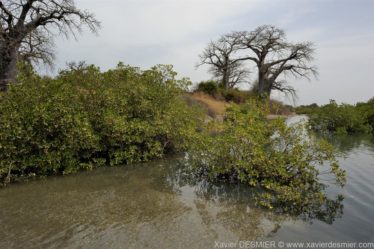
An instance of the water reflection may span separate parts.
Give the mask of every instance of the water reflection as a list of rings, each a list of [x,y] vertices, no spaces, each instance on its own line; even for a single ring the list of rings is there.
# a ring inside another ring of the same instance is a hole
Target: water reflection
[[[352,136],[354,135],[335,135],[329,134],[331,135],[324,135],[324,138],[328,140],[331,143],[341,152],[347,154],[351,152],[356,149],[361,149],[359,148],[364,147],[365,150],[369,150],[370,152],[374,153],[374,136],[370,134],[359,134]]]
[[[330,186],[328,192],[332,195],[343,192],[344,199],[341,203],[344,207],[344,214],[338,215],[339,219],[331,220],[334,222],[324,222],[325,218],[321,221],[317,219],[310,225],[304,223],[299,221],[292,223],[285,222],[274,237],[275,240],[290,241],[353,241],[357,242],[370,241],[374,241],[373,229],[374,225],[374,200],[372,197],[374,194],[374,187],[372,183],[374,176],[374,137],[369,135],[347,135],[345,136],[334,136],[326,137],[343,155],[340,159],[340,165],[347,173],[347,183],[343,190]]]
[[[199,224],[205,233],[216,239],[222,238],[223,233],[236,240],[254,240],[266,236],[278,227],[280,222],[291,217],[284,215],[278,215],[265,209],[256,208],[251,197],[252,196],[251,189],[243,185],[237,184],[211,183],[192,176],[190,170],[186,168],[183,160],[178,159],[172,163],[164,166],[169,168],[164,171],[164,177],[163,185],[158,184],[155,188],[172,190],[180,196],[182,201],[191,209],[193,215],[200,220]]]
[[[336,194],[331,194],[331,197],[321,202],[315,202],[308,206],[303,207],[303,213],[289,213],[290,207],[283,206],[279,206],[277,210],[267,210],[259,208],[255,205],[254,197],[256,190],[240,183],[233,183],[229,184],[220,182],[210,182],[202,180],[198,177],[191,177],[190,169],[180,166],[176,174],[174,172],[166,177],[170,186],[177,187],[177,189],[182,188],[187,185],[194,189],[195,203],[199,204],[201,212],[209,224],[213,221],[219,222],[222,217],[229,230],[234,231],[240,237],[255,238],[260,236],[260,233],[256,233],[256,230],[264,220],[270,221],[274,227],[279,228],[281,223],[286,220],[303,220],[311,223],[315,220],[331,224],[337,219],[342,217],[344,205],[342,203],[344,199],[342,195]],[[213,217],[207,215],[207,212],[201,207],[206,207],[209,203],[221,207],[221,212]],[[249,231],[249,234],[243,234],[243,231]],[[262,235],[268,234],[268,232],[263,232]],[[240,228],[237,232],[234,228]],[[178,164],[184,165],[183,161]],[[258,224],[255,227],[254,223]]]

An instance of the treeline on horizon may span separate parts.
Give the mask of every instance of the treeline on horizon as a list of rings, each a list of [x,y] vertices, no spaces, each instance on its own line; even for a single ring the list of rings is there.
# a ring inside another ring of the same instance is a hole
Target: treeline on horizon
[[[298,114],[305,114],[309,116],[309,122],[314,130],[325,133],[328,132],[339,134],[369,133],[374,133],[374,98],[372,98],[366,102],[359,102],[353,105],[343,103],[338,105],[335,100],[330,100],[329,104],[319,106],[315,103],[308,105],[302,105],[295,108],[295,112]]]

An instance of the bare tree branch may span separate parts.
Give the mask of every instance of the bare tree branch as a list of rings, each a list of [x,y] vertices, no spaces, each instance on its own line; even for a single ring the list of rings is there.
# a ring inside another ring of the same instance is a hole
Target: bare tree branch
[[[232,33],[220,37],[218,41],[215,42],[211,41],[200,56],[200,62],[197,66],[205,65],[209,65],[210,67],[209,71],[213,74],[213,76],[221,81],[222,85],[227,88],[231,88],[235,87],[238,83],[245,82],[249,73],[249,71],[244,68],[242,61],[245,61],[241,58],[234,58],[235,54],[240,46],[241,38]]]
[[[240,81],[247,79],[248,71],[244,67],[244,62],[249,61],[254,62],[257,69],[258,76],[256,89],[260,95],[265,95],[270,96],[272,89],[290,94],[295,96],[295,90],[284,81],[278,80],[281,75],[288,76],[292,76],[296,78],[305,78],[310,79],[311,76],[317,76],[317,70],[315,66],[309,65],[313,60],[314,51],[313,44],[309,42],[301,43],[293,43],[286,41],[285,31],[270,25],[263,25],[250,32],[248,31],[232,32],[222,36],[217,42],[211,42],[200,56],[200,62],[199,66],[204,64],[211,65],[210,70],[216,77],[220,77],[225,85],[230,87]]]
[[[97,32],[100,24],[91,13],[77,8],[73,0],[5,0],[0,2],[0,88],[4,89],[8,83],[14,81],[16,69],[15,69],[18,59],[24,59],[33,62],[42,62],[51,65],[53,61],[53,36],[62,34],[66,36],[73,35],[76,39],[76,34],[82,31],[83,26],[87,27],[93,32]]]
[[[297,78],[306,78],[310,79],[310,76],[317,76],[317,68],[309,64],[314,60],[313,56],[314,52],[313,44],[309,42],[303,43],[298,43],[294,44],[286,40],[285,32],[282,30],[270,25],[263,25],[251,32],[238,32],[242,38],[242,47],[241,49],[250,51],[249,56],[255,56],[257,60],[256,64],[258,73],[258,87],[257,87],[259,94],[265,94],[270,96],[272,90],[277,90],[295,95],[295,90],[291,87],[287,85],[285,81],[277,81],[278,77],[282,75],[291,75]]]

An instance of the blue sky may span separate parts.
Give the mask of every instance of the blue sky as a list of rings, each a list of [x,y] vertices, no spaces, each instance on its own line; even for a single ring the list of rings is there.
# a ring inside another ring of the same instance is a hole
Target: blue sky
[[[210,40],[214,40],[222,34],[232,31],[251,30],[262,24],[271,24],[285,30],[290,41],[313,41],[316,48],[316,60],[314,64],[319,68],[319,77],[310,81],[289,79],[289,83],[298,90],[297,104],[306,104],[315,102],[321,104],[327,103],[331,98],[340,102],[353,103],[374,97],[374,46],[374,0],[368,0],[76,0],[77,7],[94,12],[103,25],[98,36],[85,32],[76,40],[61,38],[56,39],[56,69],[63,68],[68,61],[84,61],[98,65],[104,70],[115,66],[119,61],[144,68],[159,64],[173,64],[180,77],[190,77],[193,82],[210,79],[207,68],[195,68],[199,54]],[[275,94],[274,97],[286,100],[281,95]]]

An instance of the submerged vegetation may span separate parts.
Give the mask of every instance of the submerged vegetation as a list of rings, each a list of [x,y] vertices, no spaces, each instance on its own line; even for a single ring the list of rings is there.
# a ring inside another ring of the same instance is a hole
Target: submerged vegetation
[[[338,104],[332,99],[329,104],[321,106],[314,104],[307,106],[301,106],[295,109],[298,114],[307,114],[310,120],[309,123],[314,130],[325,133],[326,132],[330,132],[340,134],[365,133],[370,133],[374,131],[374,98],[364,103],[357,103],[356,105],[342,104]]]

